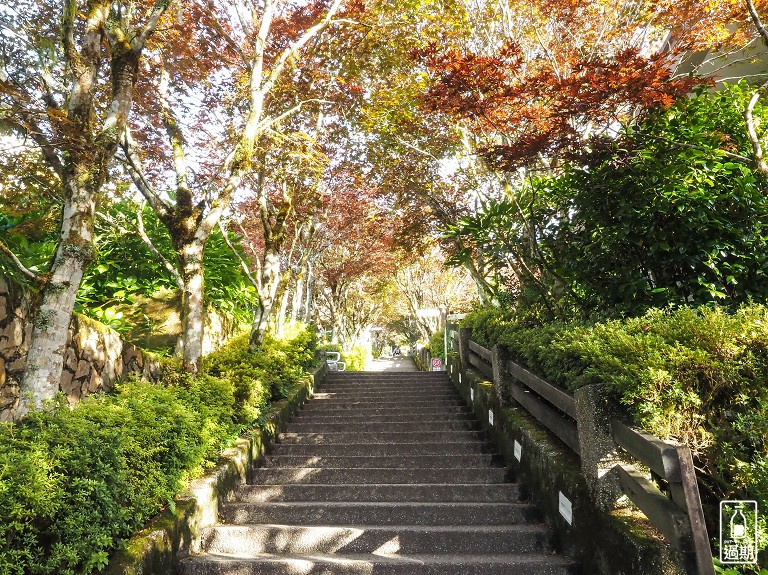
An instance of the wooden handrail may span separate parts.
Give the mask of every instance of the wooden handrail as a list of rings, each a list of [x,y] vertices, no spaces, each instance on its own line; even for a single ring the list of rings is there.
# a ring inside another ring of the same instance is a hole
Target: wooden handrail
[[[660,531],[685,555],[688,571],[701,575],[715,574],[698,486],[690,450],[683,446],[672,444],[614,419],[611,423],[612,438],[616,444],[663,479],[669,486],[669,497],[632,466],[620,465],[615,466],[622,489]],[[558,437],[576,453],[580,454],[580,440],[578,432],[576,404],[573,396],[532,373],[512,360],[504,362],[502,370],[516,380],[508,386],[511,396],[536,419]],[[469,339],[466,359],[485,376],[493,378],[494,364],[499,354],[488,349]],[[460,344],[459,332],[452,330],[448,334]]]

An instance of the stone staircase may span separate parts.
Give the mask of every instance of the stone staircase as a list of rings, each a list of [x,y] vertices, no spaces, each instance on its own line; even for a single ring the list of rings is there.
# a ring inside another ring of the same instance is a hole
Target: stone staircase
[[[506,471],[468,408],[443,373],[340,373],[332,373],[283,434],[262,467],[253,470],[249,482],[220,511],[222,523],[203,532],[203,553],[183,560],[180,575],[571,575],[577,573],[575,562],[553,553],[548,542],[548,533],[533,505],[519,501],[518,485],[505,482]]]

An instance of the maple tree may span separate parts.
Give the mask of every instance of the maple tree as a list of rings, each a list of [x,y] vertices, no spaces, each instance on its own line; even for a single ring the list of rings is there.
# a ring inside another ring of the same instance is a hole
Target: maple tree
[[[107,179],[108,171],[133,102],[135,84],[140,73],[142,54],[160,19],[169,7],[169,0],[131,3],[95,1],[85,3],[68,0],[60,4],[44,2],[8,5],[0,17],[2,50],[0,80],[1,126],[37,148],[60,184],[62,200],[60,233],[56,254],[45,273],[37,274],[15,262],[26,276],[40,285],[42,293],[36,312],[22,385],[22,398],[15,416],[23,416],[32,405],[39,406],[57,393],[68,331],[77,292],[85,269],[94,258],[93,235],[94,212]]]
[[[706,80],[674,73],[686,53],[735,40],[726,36],[726,27],[739,13],[736,3],[662,2],[636,2],[631,10],[621,2],[518,2],[510,1],[486,6],[487,18],[497,17],[501,23],[491,31],[479,25],[473,49],[444,49],[436,44],[414,52],[414,57],[429,70],[433,83],[423,95],[426,109],[460,119],[481,139],[478,151],[492,168],[507,171],[544,164],[558,158],[576,158],[598,145],[600,139],[613,137],[620,126],[636,120],[651,108],[666,107]]]
[[[179,273],[183,287],[183,359],[186,370],[196,371],[200,363],[203,314],[202,289],[202,256],[208,236],[220,221],[237,193],[245,191],[257,198],[253,206],[261,215],[268,251],[259,269],[261,277],[256,283],[260,297],[252,329],[251,346],[260,346],[279,283],[279,252],[284,246],[283,223],[291,212],[292,188],[301,183],[300,167],[281,165],[311,153],[312,145],[291,122],[309,108],[315,110],[326,102],[312,95],[313,83],[312,66],[300,67],[301,62],[317,56],[316,43],[325,29],[339,22],[342,0],[312,2],[302,5],[270,0],[236,7],[236,18],[226,3],[189,3],[189,14],[176,21],[168,32],[174,51],[153,61],[154,73],[146,87],[148,97],[130,133],[124,138],[124,163],[134,183],[169,229],[177,255]],[[167,186],[165,170],[172,168],[176,179],[167,198],[162,193]],[[163,128],[156,129],[151,118],[160,118]],[[189,169],[192,162],[200,166],[196,173]]]

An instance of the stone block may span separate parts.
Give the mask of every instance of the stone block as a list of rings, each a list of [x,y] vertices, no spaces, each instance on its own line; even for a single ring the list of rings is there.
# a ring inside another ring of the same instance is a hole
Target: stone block
[[[104,382],[102,375],[95,366],[91,366],[90,376],[88,381],[87,392],[89,393],[93,393],[102,389]]]
[[[90,362],[82,358],[78,363],[74,375],[74,379],[79,380],[83,379],[90,374],[91,366]]]
[[[74,373],[77,368],[78,363],[78,359],[74,350],[70,345],[67,350],[65,357],[64,367]]]
[[[62,373],[60,381],[60,390],[67,396],[68,400],[70,397],[79,398],[79,384],[75,381],[73,372],[65,368]]]
[[[0,295],[0,323],[3,323],[7,319],[8,315],[8,298],[4,295]]]

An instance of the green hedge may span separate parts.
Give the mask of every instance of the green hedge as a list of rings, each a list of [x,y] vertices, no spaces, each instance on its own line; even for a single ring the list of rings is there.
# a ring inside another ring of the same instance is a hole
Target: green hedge
[[[732,313],[718,307],[654,309],[637,318],[591,323],[552,324],[533,326],[518,322],[512,316],[496,310],[478,311],[465,319],[462,325],[473,328],[473,339],[485,345],[500,343],[508,347],[513,357],[554,384],[573,390],[586,384],[601,383],[609,387],[639,425],[662,438],[675,438],[691,446],[697,459],[702,490],[713,520],[716,502],[723,499],[753,499],[768,503],[768,306],[747,305]]]
[[[24,423],[0,425],[0,575],[53,574],[88,574],[105,567],[109,554],[184,490],[186,483],[213,465],[219,453],[247,428],[257,425],[270,400],[283,397],[288,388],[296,384],[314,357],[314,337],[302,329],[283,340],[268,338],[260,352],[247,352],[247,335],[234,340],[227,346],[206,358],[202,374],[192,379],[170,368],[164,386],[135,380],[120,384],[115,393],[90,396],[72,410],[63,400],[49,409],[33,413]]]

